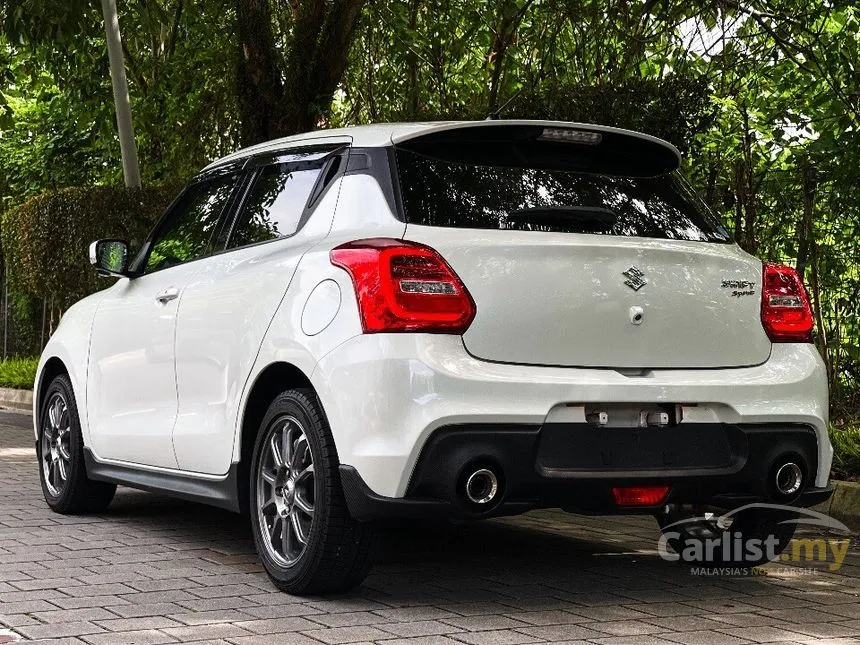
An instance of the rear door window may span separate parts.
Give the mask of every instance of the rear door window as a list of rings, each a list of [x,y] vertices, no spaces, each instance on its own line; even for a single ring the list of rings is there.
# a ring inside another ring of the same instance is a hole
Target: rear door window
[[[491,153],[483,157],[472,148],[460,154],[453,143],[440,155],[399,148],[395,154],[404,217],[407,223],[444,227],[594,234],[717,242],[731,241],[728,232],[676,170],[651,176],[633,172],[629,162],[614,175],[611,160],[601,159],[600,172],[581,170],[567,160],[555,162],[552,157],[536,154],[533,160],[512,142],[510,151],[500,149],[499,142],[495,142]]]
[[[266,241],[294,234],[297,230],[309,199],[322,168],[304,169],[291,169],[288,165],[274,164],[263,168],[254,181],[242,210],[237,219],[226,248],[233,248]]]

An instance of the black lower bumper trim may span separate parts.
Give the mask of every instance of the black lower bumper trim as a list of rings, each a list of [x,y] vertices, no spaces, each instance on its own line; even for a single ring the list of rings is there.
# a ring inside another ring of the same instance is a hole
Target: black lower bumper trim
[[[807,488],[797,499],[790,504],[793,506],[807,508],[826,502],[832,495],[834,491],[833,487],[829,485],[823,488]],[[762,499],[754,496],[718,496],[713,497],[711,501],[715,506],[727,508],[736,508],[744,505],[763,501]]]
[[[549,506],[541,500],[525,500],[504,502],[485,513],[478,513],[452,500],[401,498],[386,497],[376,494],[369,488],[355,468],[347,465],[340,465],[339,470],[346,503],[351,515],[359,521],[368,521],[397,518],[404,519],[470,519],[514,515]],[[833,493],[833,488],[829,487],[807,489],[792,505],[798,507],[810,507],[827,501]],[[715,506],[729,509],[764,501],[760,498],[743,496],[729,496],[711,499]],[[652,513],[659,509],[619,508],[605,508],[603,513]]]
[[[363,521],[393,517],[418,519],[423,518],[444,517],[449,514],[451,504],[443,500],[430,500],[384,497],[373,492],[367,485],[354,467],[346,465],[340,465],[339,470],[342,486],[346,502],[351,515],[356,519]]]
[[[443,427],[434,432],[424,445],[403,498],[390,498],[374,494],[351,465],[340,466],[343,489],[350,510],[357,519],[457,517],[486,517],[517,514],[536,508],[557,508],[585,514],[654,513],[664,504],[690,504],[729,509],[755,502],[784,503],[806,507],[825,501],[833,490],[808,486],[794,499],[780,499],[773,483],[775,468],[788,460],[798,462],[809,484],[817,471],[817,439],[813,428],[798,424],[687,424],[669,429],[598,429],[571,424],[545,425],[472,424]],[[498,476],[501,495],[484,509],[464,501],[463,478],[477,468],[491,468]],[[655,507],[618,507],[611,491],[615,486],[670,486],[668,497]]]

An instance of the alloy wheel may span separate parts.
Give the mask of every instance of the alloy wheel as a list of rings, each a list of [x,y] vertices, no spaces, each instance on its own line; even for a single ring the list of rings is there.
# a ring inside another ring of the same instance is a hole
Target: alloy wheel
[[[313,459],[305,430],[300,422],[294,416],[285,416],[277,419],[270,425],[260,457],[256,479],[257,493],[257,518],[263,543],[269,556],[281,566],[288,567],[293,565],[300,559],[306,548],[313,523],[315,506],[315,480]]]
[[[67,402],[62,394],[55,392],[50,399],[42,423],[41,451],[42,473],[47,489],[51,496],[58,497],[62,494],[66,487],[71,470],[71,450],[70,446],[71,428],[71,417]]]

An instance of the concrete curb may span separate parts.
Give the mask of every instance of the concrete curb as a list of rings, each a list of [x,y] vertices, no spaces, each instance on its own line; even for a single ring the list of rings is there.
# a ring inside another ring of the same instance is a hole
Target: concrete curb
[[[831,480],[831,484],[834,488],[834,493],[828,501],[815,507],[815,509],[832,517],[842,522],[852,530],[860,532],[860,483],[837,480]]]
[[[0,388],[0,407],[6,408],[19,411],[32,411],[33,401],[33,392],[30,390],[7,388]]]

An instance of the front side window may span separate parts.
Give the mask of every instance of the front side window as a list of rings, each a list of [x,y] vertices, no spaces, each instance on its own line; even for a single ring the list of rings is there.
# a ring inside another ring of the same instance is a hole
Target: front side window
[[[192,186],[185,192],[159,228],[152,242],[151,247],[144,269],[144,273],[149,273],[197,259],[206,254],[209,248],[209,243],[218,224],[220,216],[230,197],[235,181],[235,176],[227,176],[200,183]]]
[[[282,163],[264,167],[254,182],[245,205],[237,220],[227,248],[233,248],[270,240],[291,235],[296,232],[309,197],[315,185],[320,172],[320,168],[297,170],[291,170]]]

